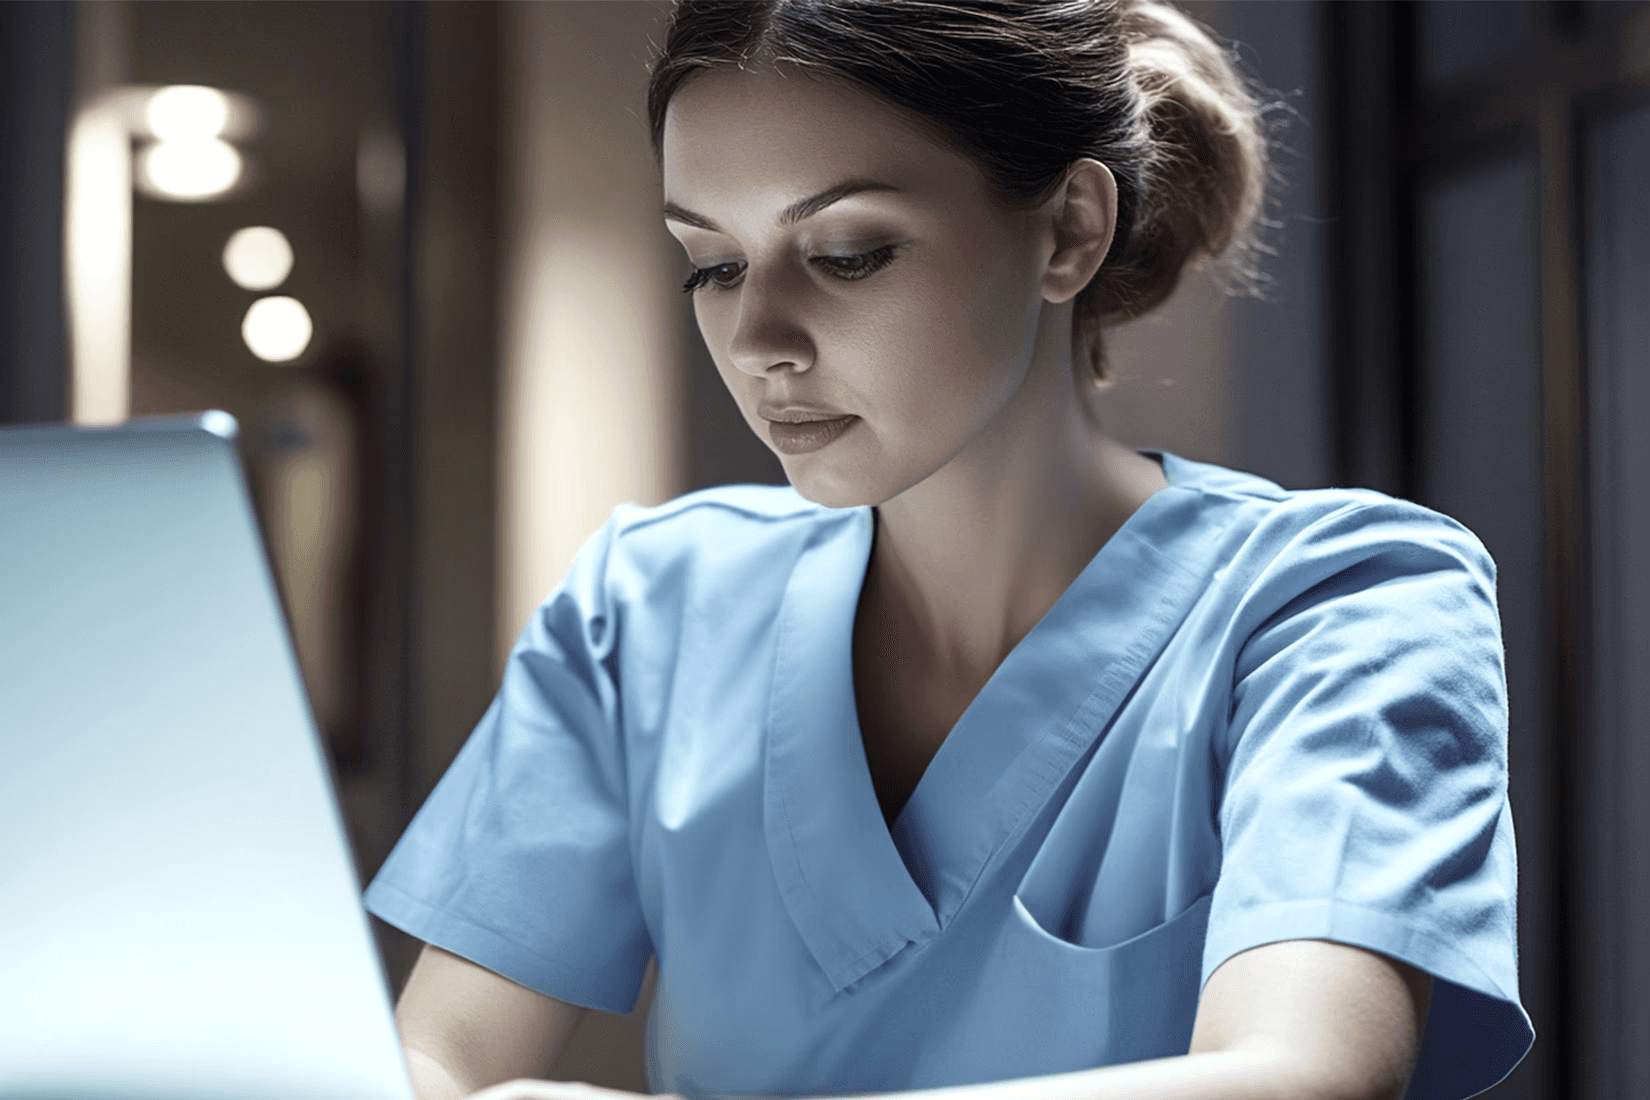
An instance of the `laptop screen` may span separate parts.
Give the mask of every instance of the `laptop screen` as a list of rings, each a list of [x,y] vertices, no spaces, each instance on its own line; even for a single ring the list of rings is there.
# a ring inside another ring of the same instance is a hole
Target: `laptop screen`
[[[201,417],[104,429],[30,428],[0,431],[0,945],[0,1097],[411,1100],[393,1020],[321,745],[316,734],[233,445],[234,420],[215,412]]]

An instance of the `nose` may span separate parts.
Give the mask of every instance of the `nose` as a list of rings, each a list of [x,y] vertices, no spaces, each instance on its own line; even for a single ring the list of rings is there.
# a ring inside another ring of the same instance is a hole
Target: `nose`
[[[733,365],[744,373],[759,376],[777,368],[800,373],[809,369],[814,361],[814,347],[801,318],[801,306],[807,288],[795,285],[780,272],[759,272],[753,263],[746,271],[738,290],[739,298],[738,315],[727,352]]]

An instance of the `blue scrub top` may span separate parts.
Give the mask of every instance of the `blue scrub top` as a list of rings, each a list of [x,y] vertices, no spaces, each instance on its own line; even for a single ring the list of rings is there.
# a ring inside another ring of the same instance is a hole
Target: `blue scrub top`
[[[1273,941],[1318,937],[1371,948],[1424,969],[1437,979],[1410,1098],[1461,1097],[1489,1087],[1513,1068],[1534,1037],[1516,988],[1514,833],[1506,799],[1506,703],[1492,561],[1469,531],[1440,514],[1368,491],[1288,492],[1263,479],[1162,454],[1169,486],[1146,501],[1005,660],[953,728],[891,829],[885,825],[864,758],[852,688],[851,631],[874,532],[870,508],[820,508],[787,488],[741,486],[699,492],[654,509],[622,506],[582,550],[563,585],[540,607],[512,654],[498,697],[366,892],[367,907],[393,925],[549,996],[610,1012],[631,1010],[651,955],[661,974],[649,1026],[649,1077],[655,1089],[694,1097],[814,1095],[912,1089],[1060,1072],[1187,1052],[1201,984],[1234,953]]]

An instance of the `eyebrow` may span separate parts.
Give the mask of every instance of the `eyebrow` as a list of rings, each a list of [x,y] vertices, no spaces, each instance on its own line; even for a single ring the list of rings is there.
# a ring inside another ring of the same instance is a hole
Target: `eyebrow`
[[[785,226],[793,225],[848,197],[865,192],[897,192],[901,189],[890,184],[868,179],[849,179],[794,203],[784,209],[778,217],[778,224]],[[662,209],[665,218],[710,231],[721,232],[720,228],[710,219],[686,209],[671,201],[666,201]]]

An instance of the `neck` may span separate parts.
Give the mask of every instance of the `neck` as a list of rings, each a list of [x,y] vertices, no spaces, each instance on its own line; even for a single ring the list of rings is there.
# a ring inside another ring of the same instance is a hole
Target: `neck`
[[[987,433],[940,471],[876,508],[876,538],[861,607],[878,629],[891,631],[931,674],[959,682],[982,683],[1054,603],[1142,502],[1165,483],[1157,464],[1106,437],[1073,394],[1068,366],[1061,385],[1044,386],[1044,398],[1032,391],[1010,411],[1000,429]]]

